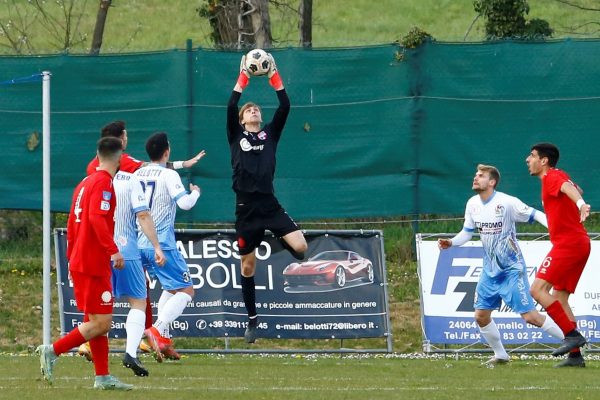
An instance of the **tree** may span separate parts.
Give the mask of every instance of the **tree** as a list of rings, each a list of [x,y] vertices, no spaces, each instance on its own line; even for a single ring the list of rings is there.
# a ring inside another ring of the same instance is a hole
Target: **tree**
[[[228,49],[244,49],[256,47],[265,48],[273,48],[273,40],[271,32],[271,16],[268,7],[274,7],[280,16],[288,17],[286,21],[298,19],[298,28],[300,32],[300,39],[301,45],[309,47],[312,45],[312,0],[203,0],[205,4],[197,9],[199,16],[208,19],[212,29],[210,37],[217,48]],[[290,18],[289,13],[293,13],[294,17]],[[296,29],[295,22],[293,29]]]
[[[567,26],[563,27],[564,31],[561,32],[573,35],[581,35],[586,37],[597,36],[600,31],[600,22],[591,20],[577,25]],[[557,2],[566,6],[577,9],[588,14],[596,12],[600,12],[600,3],[597,7],[588,6],[589,2],[583,2],[579,0],[554,0]]]
[[[104,31],[108,10],[112,3],[112,0],[100,0],[99,8],[98,10],[96,22],[93,35],[91,49],[89,54],[95,55],[99,54],[102,44]]]
[[[532,19],[528,21],[525,17],[529,12],[530,9],[527,0],[475,0],[473,4],[478,16],[486,19],[485,26],[487,39],[490,40],[510,38],[530,40],[547,38],[552,36],[553,31],[547,21],[540,19]]]
[[[88,0],[57,0],[50,2],[42,0],[30,0],[26,2],[18,0],[5,0],[4,3],[6,7],[8,18],[0,21],[0,46],[8,49],[15,54],[29,54],[48,51],[48,47],[64,52],[69,52],[72,47],[82,44],[86,41],[87,35],[81,31],[80,26]]]
[[[298,10],[299,18],[300,44],[303,47],[309,48],[312,47],[312,0],[300,0],[299,11]]]
[[[200,16],[208,19],[212,29],[211,37],[217,48],[227,49],[232,48],[238,49],[258,47],[269,48],[273,45],[270,27],[270,19],[268,7],[268,0],[205,0],[206,4],[197,9]]]

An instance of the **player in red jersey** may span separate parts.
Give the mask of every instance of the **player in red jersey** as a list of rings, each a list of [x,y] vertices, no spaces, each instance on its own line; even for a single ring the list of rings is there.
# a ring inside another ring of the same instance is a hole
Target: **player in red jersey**
[[[586,344],[586,340],[577,329],[576,319],[568,303],[569,297],[575,290],[589,256],[591,248],[590,239],[583,225],[590,213],[590,206],[581,198],[582,191],[565,172],[556,168],[559,157],[559,149],[551,143],[540,143],[533,146],[526,160],[530,175],[540,177],[542,184],[542,200],[547,219],[552,248],[541,265],[531,286],[531,294],[559,326],[565,335],[563,342],[552,354],[556,356],[569,353],[569,357],[557,365],[557,367],[584,367],[585,363],[579,348]]]
[[[133,386],[122,382],[109,374],[108,361],[109,346],[107,334],[111,328],[113,303],[111,277],[112,273],[111,266],[117,269],[124,268],[124,260],[113,239],[114,231],[114,215],[116,200],[112,180],[118,170],[122,153],[122,144],[119,139],[107,137],[99,140],[97,146],[97,152],[100,164],[97,171],[82,180],[74,191],[67,227],[67,258],[69,262],[69,271],[73,282],[75,298],[79,309],[84,312],[84,323],[76,327],[65,336],[50,345],[43,345],[38,347],[43,378],[52,383],[53,367],[59,355],[89,340],[94,357],[95,378],[94,389],[131,390]]]

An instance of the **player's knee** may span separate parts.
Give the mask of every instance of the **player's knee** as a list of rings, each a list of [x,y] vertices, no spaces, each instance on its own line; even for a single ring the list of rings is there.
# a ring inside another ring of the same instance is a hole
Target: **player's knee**
[[[246,277],[250,277],[254,275],[255,271],[256,263],[254,262],[242,262],[241,269],[241,274]]]
[[[531,295],[535,300],[539,300],[539,293],[540,293],[537,287],[533,286],[531,286],[529,290],[529,291]]]
[[[308,246],[306,242],[307,241],[303,241],[295,248],[296,252],[300,253],[304,253],[308,250]]]
[[[111,329],[112,321],[111,317],[106,319],[104,318],[102,319],[97,320],[93,323],[95,324],[95,328],[94,330],[96,334],[96,335],[93,336],[97,336],[106,335]]]

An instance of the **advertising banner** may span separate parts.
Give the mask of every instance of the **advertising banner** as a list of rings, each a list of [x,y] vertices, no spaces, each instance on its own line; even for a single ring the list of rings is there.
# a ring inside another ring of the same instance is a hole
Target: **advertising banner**
[[[416,237],[421,291],[422,321],[425,343],[438,344],[471,344],[482,340],[473,317],[474,310],[473,306],[476,287],[483,266],[483,252],[480,241],[471,241],[462,246],[440,251],[437,245],[437,236],[425,239],[420,234]],[[600,290],[598,286],[600,279],[600,271],[597,267],[600,263],[600,242],[592,241],[592,251],[575,293],[570,298],[570,303],[577,320],[578,328],[591,344],[600,342]],[[493,312],[492,316],[499,329],[502,341],[506,344],[551,343],[559,342],[537,327],[528,324],[502,302],[501,308]],[[530,285],[552,245],[546,240],[519,240],[526,264]],[[538,311],[544,311],[538,304]]]
[[[307,231],[305,234],[309,248],[305,261],[297,261],[284,249],[276,238],[268,234],[257,250],[256,285],[256,304],[259,317],[259,337],[274,338],[357,338],[389,336],[390,332],[386,286],[385,258],[383,252],[383,238],[380,231]],[[234,230],[179,230],[176,234],[178,249],[188,264],[195,294],[182,316],[171,324],[171,336],[228,337],[242,337],[247,324],[247,315],[240,286],[240,260]],[[66,230],[57,230],[55,236],[62,332],[67,332],[82,321],[82,314],[77,308],[66,260]],[[124,299],[115,299],[112,337],[124,337],[128,302]],[[157,313],[156,306],[162,290],[159,282],[150,278],[150,289],[154,318]]]

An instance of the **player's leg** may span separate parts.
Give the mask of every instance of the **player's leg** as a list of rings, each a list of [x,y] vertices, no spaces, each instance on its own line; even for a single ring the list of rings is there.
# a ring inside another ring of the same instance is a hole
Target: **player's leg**
[[[112,274],[112,279],[113,293],[115,298],[126,298],[130,306],[125,325],[126,335],[126,347],[124,356],[122,362],[125,367],[132,369],[135,375],[140,376],[147,376],[148,372],[137,358],[137,349],[141,340],[145,327],[145,313],[147,292],[145,272],[140,259],[126,259],[125,266],[122,270],[114,270]]]
[[[297,259],[302,261],[305,257],[305,252],[307,251],[308,247],[306,240],[301,230],[296,230],[285,235],[281,237],[281,244]]]
[[[554,322],[550,316],[546,316],[540,313],[536,309],[525,313],[521,313],[521,317],[528,323],[532,325],[536,326],[540,328],[551,336],[560,340],[564,340],[564,335],[562,331],[558,325]]]
[[[241,278],[242,294],[248,317],[248,324],[244,336],[247,343],[254,343],[256,339],[258,320],[256,308],[256,293],[254,276],[256,267],[256,257],[254,249],[251,253],[242,255],[241,258]]]
[[[560,327],[565,336],[560,346],[551,353],[555,356],[565,354],[576,348],[585,345],[586,341],[579,331],[567,301],[568,296],[563,300],[566,304],[565,306],[556,295],[562,291],[573,293],[589,256],[589,252],[553,247],[541,266],[531,287],[531,294],[546,310],[548,314]],[[552,288],[554,293],[549,293]]]
[[[494,357],[487,362],[489,364],[494,364],[508,362],[510,358],[502,343],[500,333],[495,323],[491,317],[492,310],[476,309],[474,315],[481,334],[486,341],[490,346],[494,353]]]
[[[476,300],[474,304],[475,311],[474,316],[475,320],[478,325],[481,334],[493,351],[494,355],[486,364],[497,364],[509,362],[510,358],[503,345],[501,340],[501,336],[497,326],[491,316],[493,310],[499,308],[501,301],[500,295],[498,293],[498,282],[484,274],[482,274],[476,288]]]
[[[166,358],[172,360],[180,360],[181,358],[180,354],[176,351],[171,340],[170,329],[170,325],[163,325],[163,328],[160,334],[163,338],[168,339],[168,342],[162,340],[159,346],[162,354]],[[166,290],[163,290],[159,299],[158,304],[158,315],[162,312],[169,299],[175,295],[175,291],[171,292]]]
[[[582,356],[580,345],[569,350],[567,358],[556,364],[554,367],[558,368],[567,367],[585,367],[585,361],[583,355]],[[569,304],[568,300],[571,293],[567,291],[563,290],[555,290],[554,294],[563,307],[567,315],[576,327],[576,319]]]
[[[523,263],[521,270],[510,270],[505,273],[505,278],[499,290],[501,297],[508,306],[515,312],[519,314],[526,322],[535,326],[539,327],[553,337],[560,340],[564,339],[564,334],[555,322],[548,316],[543,315],[536,310],[535,303],[530,293],[530,287],[525,264]]]
[[[295,259],[303,260],[308,247],[305,237],[299,227],[281,206],[274,196],[269,201],[273,204],[264,213],[264,220],[265,226],[275,234],[284,248],[290,252]]]
[[[137,350],[141,341],[145,327],[145,323],[146,313],[145,315],[146,301],[145,297],[139,298],[129,297],[128,300],[130,305],[130,309],[127,317],[125,326],[127,338],[126,339],[126,350],[122,362],[125,367],[131,369],[136,376],[148,376],[149,372],[143,365],[137,356]]]
[[[242,288],[242,294],[248,317],[248,323],[244,336],[247,343],[254,343],[256,339],[258,320],[256,308],[256,298],[255,279],[256,261],[255,250],[261,243],[264,236],[265,222],[264,218],[266,215],[262,207],[265,205],[255,202],[246,202],[236,204],[236,221],[235,225],[238,249],[241,259],[240,283]]]
[[[189,267],[177,249],[163,251],[167,260],[163,268],[155,268],[154,271],[161,283],[163,289],[171,293],[173,296],[168,297],[159,311],[156,321],[150,329],[146,330],[146,335],[153,346],[158,345],[159,351],[172,344],[170,339],[162,336],[160,333],[165,331],[171,323],[181,316],[187,305],[194,298],[194,291],[190,276]]]

